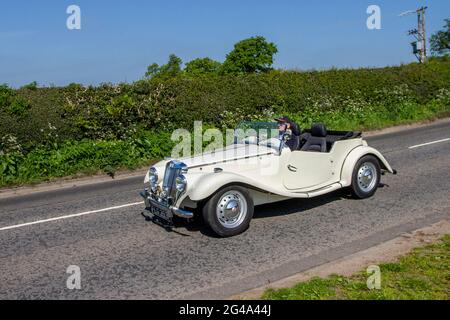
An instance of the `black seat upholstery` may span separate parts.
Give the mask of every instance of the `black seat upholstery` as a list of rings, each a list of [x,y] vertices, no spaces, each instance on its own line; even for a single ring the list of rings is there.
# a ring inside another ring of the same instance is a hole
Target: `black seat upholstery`
[[[298,125],[294,122],[290,122],[290,129],[292,134],[290,138],[287,142],[286,145],[293,151],[298,150],[300,146],[300,137],[301,131]]]
[[[313,125],[309,136],[306,140],[301,149],[301,151],[320,152],[327,152],[327,144],[326,140],[327,132],[325,125],[319,123]]]
[[[298,150],[298,149],[300,145],[300,136],[298,135],[292,135],[291,139],[289,140],[287,144],[290,148],[293,151]]]

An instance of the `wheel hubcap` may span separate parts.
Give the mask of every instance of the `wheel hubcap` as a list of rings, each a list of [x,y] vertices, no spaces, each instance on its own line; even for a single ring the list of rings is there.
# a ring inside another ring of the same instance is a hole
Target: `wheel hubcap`
[[[229,228],[235,228],[239,226],[244,220],[247,213],[247,202],[244,196],[240,192],[236,191],[229,191],[222,196],[217,205],[216,212],[218,219],[222,226]]]
[[[375,186],[377,179],[377,172],[375,167],[372,163],[368,162],[366,163],[365,163],[359,168],[358,173],[358,185],[361,190],[365,192],[368,192],[372,191]]]

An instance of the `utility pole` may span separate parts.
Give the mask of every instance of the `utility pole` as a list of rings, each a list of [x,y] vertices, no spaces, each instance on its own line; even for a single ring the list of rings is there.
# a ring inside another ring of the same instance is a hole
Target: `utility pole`
[[[425,14],[428,7],[422,7],[416,10],[407,11],[399,15],[403,16],[414,13],[417,13],[418,19],[418,24],[417,29],[408,30],[408,34],[414,36],[418,40],[411,43],[413,50],[414,54],[420,63],[425,63],[427,58],[427,50],[426,29]]]
[[[428,7],[421,7],[421,8],[417,10],[418,16],[418,40],[421,44],[421,48],[420,52],[421,56],[420,62],[422,63],[426,62],[427,53],[426,42],[425,18],[425,12],[427,8]]]

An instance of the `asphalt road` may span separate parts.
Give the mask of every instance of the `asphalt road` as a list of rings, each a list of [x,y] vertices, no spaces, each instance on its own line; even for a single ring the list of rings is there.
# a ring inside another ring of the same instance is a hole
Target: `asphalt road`
[[[39,193],[0,200],[0,299],[113,299],[222,298],[293,274],[366,248],[450,216],[450,140],[409,149],[409,147],[450,137],[450,121],[422,128],[368,138],[369,144],[379,149],[399,172],[397,176],[387,175],[382,177],[383,186],[373,198],[361,201],[348,198],[345,192],[341,191],[315,199],[289,201],[257,207],[250,229],[245,233],[234,238],[220,239],[213,236],[199,223],[183,224],[174,232],[169,232],[143,219],[140,204],[98,212],[96,210],[140,202],[138,194],[142,186],[142,177],[68,189]],[[78,265],[81,271],[81,290],[69,290],[65,284],[69,276],[66,272],[69,265]],[[58,218],[79,213],[84,215],[63,219]],[[43,223],[29,225],[37,220]]]

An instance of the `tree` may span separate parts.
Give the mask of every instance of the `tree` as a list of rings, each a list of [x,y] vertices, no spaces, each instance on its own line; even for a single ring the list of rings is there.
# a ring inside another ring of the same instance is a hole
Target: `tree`
[[[23,86],[22,89],[36,90],[38,85],[39,84],[35,81],[32,82]]]
[[[158,74],[158,73],[160,69],[159,65],[156,63],[154,63],[149,66],[148,65],[147,71],[145,75],[145,76],[149,78],[153,77]]]
[[[161,65],[160,72],[163,76],[164,75],[171,77],[174,77],[180,74],[182,71],[181,64],[182,66],[182,60],[174,54],[169,55],[169,59],[168,63],[162,66]]]
[[[213,60],[209,58],[199,58],[191,61],[186,64],[185,70],[186,74],[195,76],[209,74],[217,74],[221,66],[221,63]]]
[[[160,66],[158,64],[154,63],[148,67],[145,76],[149,78],[157,77],[166,78],[171,78],[176,76],[182,73],[181,64],[182,66],[182,60],[174,54],[171,54],[169,57],[168,63],[164,65]]]
[[[221,73],[226,74],[240,74],[260,72],[265,72],[271,69],[273,62],[273,57],[278,51],[277,46],[273,43],[268,43],[264,37],[258,36],[243,40],[235,44],[234,50],[229,53],[221,69]]]
[[[433,35],[430,39],[431,47],[433,54],[440,55],[444,55],[449,53],[450,51],[450,19],[445,19],[446,25],[444,25],[444,29],[439,31]]]

